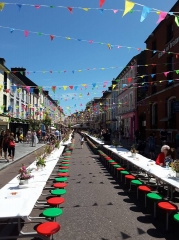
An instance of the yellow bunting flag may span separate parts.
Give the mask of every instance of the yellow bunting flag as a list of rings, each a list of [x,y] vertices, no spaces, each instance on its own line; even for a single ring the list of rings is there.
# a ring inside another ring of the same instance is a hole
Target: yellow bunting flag
[[[68,87],[69,86],[63,86],[63,88],[65,91]]]
[[[83,8],[84,11],[89,11],[89,8]]]
[[[135,3],[127,0],[125,2],[125,9],[123,15],[123,16],[127,14],[128,12],[132,10],[135,5]]]
[[[117,84],[113,84],[112,87],[112,91],[116,86]]]
[[[0,11],[2,11],[5,5],[5,3],[1,2],[0,3]]]
[[[0,92],[3,88],[3,85],[0,85]]]

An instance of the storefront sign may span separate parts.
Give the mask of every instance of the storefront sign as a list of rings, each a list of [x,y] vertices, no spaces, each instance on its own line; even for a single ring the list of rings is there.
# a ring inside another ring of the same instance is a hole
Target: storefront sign
[[[179,101],[175,101],[173,104],[173,111],[175,112],[179,112]]]
[[[9,122],[9,118],[8,117],[0,116],[0,122]]]
[[[158,55],[158,58],[162,57],[166,52],[170,52],[168,51],[179,42],[179,37],[177,38],[168,44],[167,47],[162,51],[164,52],[160,52]]]

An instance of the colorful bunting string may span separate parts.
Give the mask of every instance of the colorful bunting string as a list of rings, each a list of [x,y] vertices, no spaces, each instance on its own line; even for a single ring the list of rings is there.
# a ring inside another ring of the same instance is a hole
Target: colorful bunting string
[[[26,74],[35,73],[44,73],[42,74],[51,73],[49,74],[56,73],[68,73],[66,72],[72,73],[74,74],[75,72],[80,73],[78,72],[88,71],[92,71],[103,70],[101,71],[112,69],[121,68],[123,69],[127,67],[128,68],[132,68],[130,69],[141,67],[159,66],[163,65],[167,66],[168,65],[174,65],[179,63],[179,62],[174,62],[176,63],[167,63],[151,64],[136,65],[120,66],[116,66],[97,68],[90,68],[74,70],[70,71],[71,70],[29,70],[25,71]],[[22,74],[24,73],[21,71],[17,71],[17,70],[15,71],[5,71],[8,73],[13,73],[20,72]],[[178,55],[176,55],[176,58],[178,58]]]
[[[126,46],[122,45],[112,44],[100,42],[98,42],[91,40],[78,39],[74,38],[61,36],[57,35],[53,35],[44,33],[41,32],[40,34],[46,36],[53,36],[53,40],[56,36],[56,38],[62,38],[62,39],[78,41],[80,40],[80,42],[84,42],[96,44],[105,45],[109,48],[110,45],[110,49],[111,49],[115,47],[118,49],[123,48],[127,48],[129,50],[134,49],[138,51],[140,51],[143,49],[131,46]],[[9,29],[11,33],[12,29],[14,30],[12,31],[19,31],[24,32],[25,37],[28,37],[29,33],[35,34],[39,36],[39,32],[35,32],[26,30],[17,29],[9,27],[1,26],[0,27],[0,28],[7,29]],[[145,48],[144,50],[153,52],[154,53],[170,54],[174,54],[178,56],[179,54],[179,53],[167,51],[160,51],[156,49],[154,50]],[[80,71],[81,73],[81,70],[77,70]],[[66,72],[66,70],[63,71]]]

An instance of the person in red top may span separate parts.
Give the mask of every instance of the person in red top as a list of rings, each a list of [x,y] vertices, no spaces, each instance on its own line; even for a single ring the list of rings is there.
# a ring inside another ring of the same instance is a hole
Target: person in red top
[[[167,156],[168,152],[170,149],[171,148],[167,145],[163,145],[161,149],[161,152],[158,156],[156,160],[156,164],[159,165],[163,167],[165,165],[164,160],[165,162],[165,157]]]

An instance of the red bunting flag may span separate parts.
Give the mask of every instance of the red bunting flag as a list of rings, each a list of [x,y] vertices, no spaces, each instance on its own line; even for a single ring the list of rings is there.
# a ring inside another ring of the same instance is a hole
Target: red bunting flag
[[[56,88],[56,86],[52,86],[52,90],[55,94]]]
[[[72,91],[73,87],[73,86],[69,86],[69,87]]]
[[[71,14],[73,10],[72,7],[67,7],[67,8],[70,12]]]
[[[132,80],[132,78],[128,78],[128,82],[129,84]]]
[[[51,42],[53,39],[54,41],[54,35],[50,35]]]
[[[100,2],[99,6],[102,7],[105,1],[106,0],[100,0]]]

